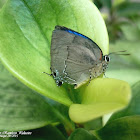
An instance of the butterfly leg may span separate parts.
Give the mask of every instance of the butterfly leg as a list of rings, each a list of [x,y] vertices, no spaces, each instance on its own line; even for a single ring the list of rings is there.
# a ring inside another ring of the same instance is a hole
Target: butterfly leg
[[[104,72],[105,79],[106,78],[108,78],[105,74]]]
[[[92,80],[91,69],[89,70],[90,74],[90,79],[87,85],[88,86],[89,85],[91,80]]]

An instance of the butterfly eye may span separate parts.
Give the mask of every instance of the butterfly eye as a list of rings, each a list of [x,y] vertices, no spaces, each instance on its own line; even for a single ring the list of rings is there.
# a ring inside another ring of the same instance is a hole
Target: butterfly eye
[[[107,54],[105,57],[104,55],[104,60],[107,62],[111,61],[110,60],[110,58]]]
[[[56,77],[56,73],[54,71],[53,75]]]

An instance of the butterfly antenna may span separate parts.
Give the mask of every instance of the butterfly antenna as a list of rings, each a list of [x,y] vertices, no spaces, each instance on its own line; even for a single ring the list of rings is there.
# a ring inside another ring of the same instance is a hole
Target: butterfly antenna
[[[52,76],[52,74],[49,74],[45,72],[41,72],[46,74],[48,74],[46,75]]]
[[[128,53],[129,54],[121,54],[117,53],[114,55],[132,55]]]
[[[113,52],[109,53],[109,55],[113,54],[118,55],[130,55],[132,54],[126,53],[120,53],[123,52],[127,52],[127,50],[123,50],[121,51]]]

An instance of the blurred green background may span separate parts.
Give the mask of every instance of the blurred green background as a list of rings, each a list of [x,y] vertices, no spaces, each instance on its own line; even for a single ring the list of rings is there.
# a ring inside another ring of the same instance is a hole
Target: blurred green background
[[[106,76],[110,78],[114,78],[121,79],[128,82],[128,83],[132,85],[136,82],[140,80],[140,54],[139,56],[140,50],[140,1],[138,0],[94,0],[94,2],[100,10],[105,20],[107,28],[109,34],[110,44],[110,53],[113,52],[121,51],[126,50],[126,53],[129,53],[130,55],[110,55],[111,59],[109,66],[109,68],[106,73]]]

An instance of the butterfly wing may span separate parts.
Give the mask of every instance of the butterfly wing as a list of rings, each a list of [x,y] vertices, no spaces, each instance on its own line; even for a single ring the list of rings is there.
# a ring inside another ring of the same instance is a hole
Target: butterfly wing
[[[66,68],[65,70],[67,74],[67,77],[71,77],[70,78],[75,80],[77,82],[75,83],[74,82],[74,80],[71,84],[76,84],[78,85],[82,83],[84,83],[90,79],[91,78],[96,77],[96,76],[93,72],[91,75],[91,71],[92,73],[94,67],[95,71],[96,71],[99,64],[101,64],[101,62],[100,60],[96,60],[96,58],[92,51],[88,49],[87,48],[80,45],[71,45],[67,47],[68,49],[68,56],[66,62]],[[68,81],[69,83],[69,80]]]
[[[96,64],[99,60],[101,63],[102,55],[103,57],[102,52],[97,44],[87,37],[79,33],[65,27],[57,26],[56,26],[55,30],[54,30],[52,35],[51,50],[51,67],[52,71],[58,70],[61,76],[64,77],[65,77],[66,81],[71,84],[78,84],[90,78],[90,74],[89,69],[90,69],[94,66],[96,66]]]
[[[56,70],[58,70],[61,76],[62,74],[63,76],[63,71],[65,67],[64,61],[67,59],[68,52],[67,51],[67,45],[72,43],[73,37],[73,35],[68,33],[69,32],[66,32],[62,30],[57,29],[57,27],[56,27],[52,34],[51,47],[51,68],[52,72]]]

